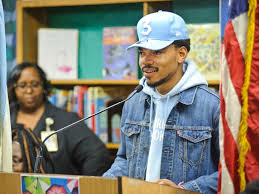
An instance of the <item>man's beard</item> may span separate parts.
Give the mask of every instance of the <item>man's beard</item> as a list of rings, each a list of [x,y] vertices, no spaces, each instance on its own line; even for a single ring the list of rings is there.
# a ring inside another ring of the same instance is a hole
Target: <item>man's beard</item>
[[[155,88],[165,83],[172,77],[174,73],[172,73],[168,74],[165,78],[163,78],[158,81],[154,83],[148,83],[147,81],[147,85],[152,88]]]

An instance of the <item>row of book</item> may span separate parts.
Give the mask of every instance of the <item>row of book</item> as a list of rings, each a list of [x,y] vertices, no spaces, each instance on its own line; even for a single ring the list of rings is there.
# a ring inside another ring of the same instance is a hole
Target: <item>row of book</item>
[[[117,91],[117,88],[94,87],[82,86],[75,86],[73,90],[66,90],[58,89],[54,88],[51,93],[49,97],[49,101],[56,106],[61,108],[67,111],[74,112],[78,114],[80,118],[84,118],[94,114],[120,101],[126,97],[122,93],[126,94],[123,90],[120,94],[121,89]],[[120,143],[120,123],[123,105],[123,103],[99,114],[95,116],[84,121],[101,140],[105,143],[111,142],[114,143]],[[218,93],[219,87],[209,87]],[[129,89],[125,87],[125,90]]]
[[[114,95],[117,91],[113,88],[94,87],[80,86],[75,86],[73,90],[53,89],[49,97],[49,101],[56,106],[68,111],[75,112],[82,118],[87,117],[104,109],[109,106],[114,104],[121,100],[121,97]],[[122,104],[95,116],[84,121],[93,132],[105,143],[111,142],[114,143],[120,143],[120,125],[121,113],[123,105]],[[108,94],[112,93],[113,95]]]

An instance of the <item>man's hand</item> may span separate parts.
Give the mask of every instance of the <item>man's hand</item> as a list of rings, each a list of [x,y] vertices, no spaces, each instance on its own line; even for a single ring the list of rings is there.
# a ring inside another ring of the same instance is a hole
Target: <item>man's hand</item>
[[[177,185],[173,182],[171,180],[165,179],[159,179],[153,182],[156,183],[169,186],[177,188],[183,188]]]

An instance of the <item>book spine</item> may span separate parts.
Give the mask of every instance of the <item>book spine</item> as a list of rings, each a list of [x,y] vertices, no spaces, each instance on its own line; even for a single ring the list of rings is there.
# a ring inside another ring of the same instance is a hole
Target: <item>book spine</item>
[[[53,104],[54,105],[56,105],[56,90],[58,89],[53,88],[55,89],[52,89],[50,94],[48,98],[49,102]]]
[[[73,91],[71,90],[69,90],[69,95],[67,105],[67,109],[65,109],[69,112],[73,111],[72,110],[73,102],[72,103],[73,99]]]
[[[88,116],[88,91],[87,89],[84,93],[83,100],[83,116],[86,117]],[[88,120],[86,120],[84,121],[87,126],[88,124]]]
[[[120,143],[120,125],[121,115],[117,113],[117,114],[112,115],[111,121],[112,137],[112,142],[115,143]]]
[[[78,105],[78,113],[79,117],[83,118],[84,114],[84,109],[83,111],[84,107],[84,94],[87,90],[87,87],[85,86],[79,86],[78,89],[78,99],[77,97]]]
[[[95,87],[89,87],[88,92],[88,113],[91,115],[95,113],[95,104],[94,93]],[[93,118],[88,119],[88,125],[92,130],[95,134],[95,117],[91,117]]]
[[[73,92],[73,112],[79,113],[78,112],[78,87],[80,86],[75,86]]]
[[[96,116],[96,128],[98,137],[105,143],[108,143],[108,113],[109,112],[105,111],[100,114]],[[107,106],[107,102],[110,98],[110,96],[105,92],[103,88],[99,87],[98,90],[96,100],[96,111],[98,112],[106,108]]]
[[[57,102],[56,106],[62,109],[66,110],[69,96],[69,92],[66,90],[57,90],[56,97],[57,95]]]

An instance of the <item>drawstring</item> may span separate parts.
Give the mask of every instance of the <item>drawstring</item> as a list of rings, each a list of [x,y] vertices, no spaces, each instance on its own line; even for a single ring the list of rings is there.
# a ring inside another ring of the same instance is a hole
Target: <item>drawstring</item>
[[[149,130],[150,132],[150,141],[152,138],[152,130],[153,132],[152,127],[152,122],[153,108],[153,98],[151,95],[151,101],[150,114]]]
[[[166,120],[165,119],[165,124],[166,126],[168,115],[169,117],[168,113],[168,109],[169,99],[170,96],[168,94],[167,98],[166,103],[167,110],[166,108],[166,115],[167,117],[164,116],[164,117]]]

